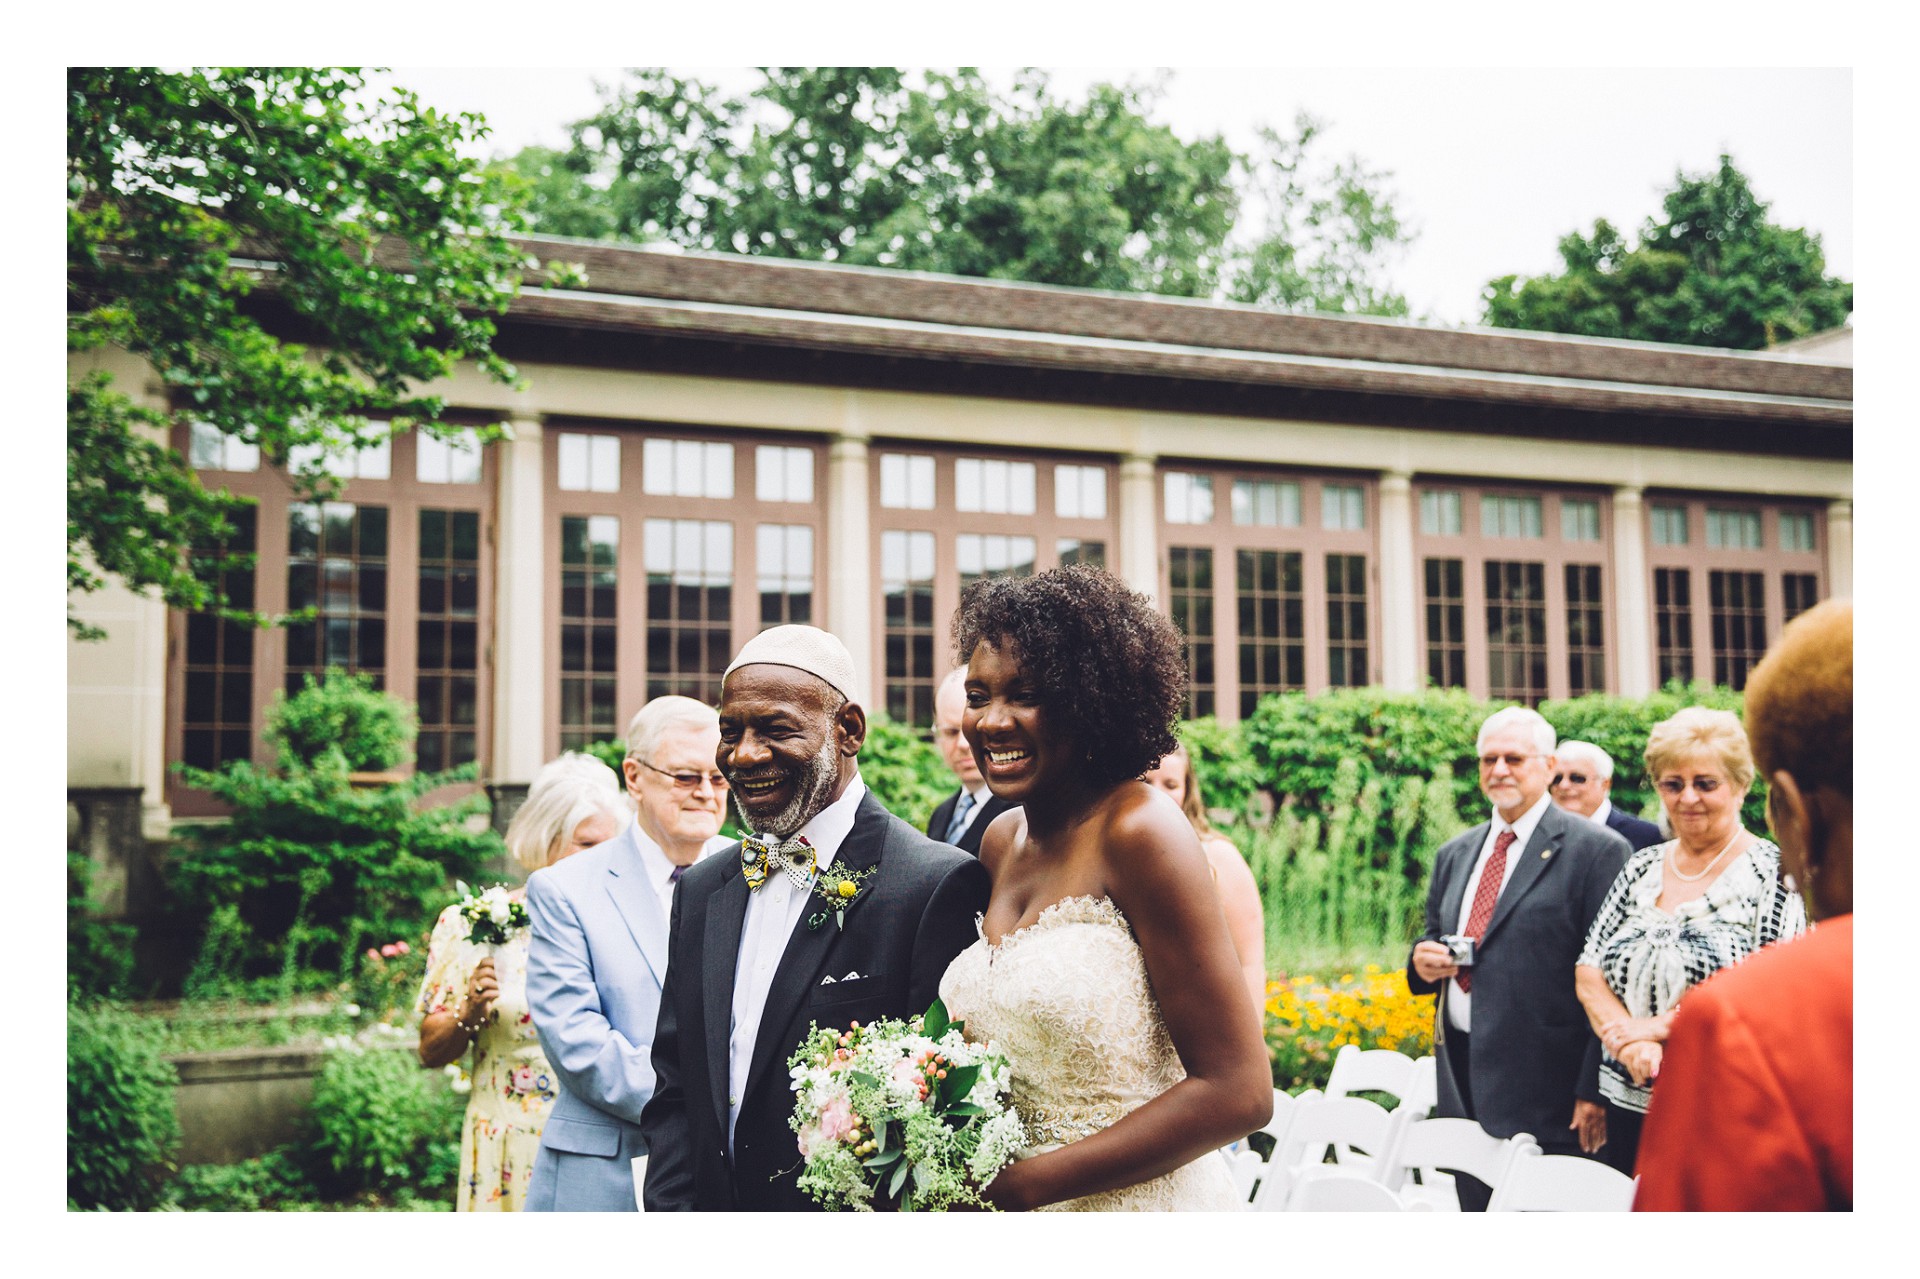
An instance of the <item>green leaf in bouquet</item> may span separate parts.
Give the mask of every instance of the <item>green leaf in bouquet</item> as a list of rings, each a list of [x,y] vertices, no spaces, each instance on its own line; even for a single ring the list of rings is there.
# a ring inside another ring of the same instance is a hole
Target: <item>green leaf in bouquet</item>
[[[915,1163],[912,1168],[912,1178],[914,1191],[924,1196],[929,1192],[936,1180],[933,1171],[924,1163]]]
[[[944,1118],[962,1118],[982,1115],[988,1112],[982,1107],[971,1102],[961,1101],[950,1104],[944,1108],[942,1114]]]
[[[965,1097],[971,1090],[978,1078],[981,1068],[975,1064],[949,1070],[945,1079],[939,1081],[939,1096],[942,1102],[951,1103]]]
[[[938,1040],[947,1030],[953,1024],[942,1000],[936,997],[922,1019],[922,1032],[930,1038]]]
[[[879,1152],[869,1157],[863,1161],[863,1166],[880,1171],[881,1176],[878,1180],[884,1180],[886,1174],[885,1170],[897,1160],[904,1158],[904,1150],[898,1149],[888,1152]]]
[[[883,1154],[888,1151],[890,1130],[892,1126],[890,1121],[882,1119],[874,1127],[873,1131],[877,1154]]]
[[[877,1089],[881,1087],[881,1081],[871,1073],[862,1071],[849,1071],[848,1076],[849,1085]]]
[[[889,1197],[895,1197],[899,1195],[914,1166],[902,1158],[893,1173],[887,1193]]]

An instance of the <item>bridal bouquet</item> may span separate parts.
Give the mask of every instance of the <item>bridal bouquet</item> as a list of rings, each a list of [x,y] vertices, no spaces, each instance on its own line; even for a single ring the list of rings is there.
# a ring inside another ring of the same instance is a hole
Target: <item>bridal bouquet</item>
[[[495,946],[505,943],[511,933],[529,925],[529,916],[523,904],[510,899],[505,886],[497,885],[476,895],[462,881],[456,881],[456,889],[463,895],[458,911],[467,924],[467,939],[480,944]]]
[[[898,1199],[900,1210],[940,1211],[961,1203],[989,1207],[975,1188],[987,1184],[1026,1142],[1021,1122],[1008,1103],[1012,1067],[992,1044],[970,1044],[937,998],[926,1014],[907,1021],[884,1019],[843,1031],[814,1027],[788,1061],[796,1102],[791,1122],[805,1163],[796,1185],[826,1208],[872,1211],[876,1200]]]

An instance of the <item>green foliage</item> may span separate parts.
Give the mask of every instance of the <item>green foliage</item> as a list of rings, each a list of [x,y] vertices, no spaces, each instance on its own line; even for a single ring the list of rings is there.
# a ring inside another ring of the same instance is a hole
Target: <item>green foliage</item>
[[[1354,159],[1325,172],[1301,163],[1318,126],[1303,120],[1298,140],[1269,135],[1270,154],[1257,161],[1237,153],[1218,135],[1186,139],[1153,118],[1161,91],[1153,85],[1094,85],[1079,103],[1056,98],[1043,75],[1029,69],[1003,94],[971,69],[909,73],[886,67],[763,68],[761,82],[742,98],[658,69],[635,69],[618,85],[603,88],[600,110],[574,124],[566,152],[531,147],[495,168],[524,190],[536,230],[559,235],[669,242],[691,248],[1191,297],[1216,296],[1231,278],[1235,297],[1269,306],[1404,313],[1405,302],[1373,282],[1384,256],[1408,239],[1375,175]],[[1249,193],[1266,200],[1266,232],[1241,245],[1232,236]]]
[[[1201,785],[1201,797],[1211,814],[1224,812],[1232,815],[1233,820],[1224,824],[1227,829],[1244,824],[1251,819],[1250,805],[1264,781],[1237,727],[1223,723],[1215,717],[1208,716],[1182,723],[1177,730]]]
[[[277,747],[279,768],[283,771],[318,769],[329,752],[338,752],[342,766],[351,771],[382,771],[395,768],[410,759],[408,744],[417,733],[417,715],[412,705],[376,690],[370,674],[331,672],[321,681],[306,675],[302,692],[291,699],[277,691],[265,714],[265,734]]]
[[[862,780],[877,799],[896,816],[923,831],[935,808],[959,784],[935,747],[919,729],[876,716],[868,720],[868,734],[858,759]]]
[[[259,446],[269,462],[282,465],[299,445],[336,453],[373,444],[387,429],[372,418],[444,435],[441,398],[419,391],[467,359],[503,382],[514,372],[491,348],[494,320],[516,289],[523,256],[503,237],[513,213],[505,182],[477,171],[463,151],[487,133],[479,116],[439,114],[402,88],[371,94],[358,70],[335,68],[70,68],[67,74],[67,335],[70,354],[117,346],[145,359],[170,398],[169,412],[138,406],[104,374],[75,367],[68,393],[68,585],[70,596],[99,589],[112,576],[136,590],[155,589],[169,605],[251,618],[223,595],[217,577],[231,557],[191,555],[228,537],[235,499],[205,491],[184,460],[146,435],[187,417]],[[323,457],[300,468],[301,491],[323,494]],[[98,635],[68,615],[76,633]]]
[[[298,971],[311,970],[346,975],[365,944],[423,937],[455,878],[475,878],[500,849],[492,831],[468,829],[469,820],[486,810],[483,794],[452,805],[420,808],[418,801],[430,791],[475,776],[472,766],[363,790],[350,784],[348,756],[332,743],[307,757],[336,718],[350,735],[349,746],[363,759],[388,757],[394,734],[412,723],[405,710],[383,711],[366,703],[394,699],[367,691],[360,682],[331,673],[275,708],[265,733],[282,765],[273,772],[236,760],[214,772],[182,767],[181,776],[231,807],[230,820],[194,829],[182,843],[171,867],[171,887],[223,929],[221,959],[202,962],[199,980],[256,978],[279,972],[289,990]],[[280,735],[287,726],[307,735],[297,746]]]
[[[1698,682],[1687,686],[1674,682],[1644,699],[1595,694],[1575,699],[1544,702],[1539,708],[1563,740],[1589,741],[1607,752],[1615,764],[1610,800],[1623,811],[1657,822],[1661,811],[1658,795],[1645,771],[1644,754],[1648,734],[1653,726],[1682,709],[1693,706],[1743,713],[1743,695],[1730,689]],[[1764,780],[1756,774],[1753,787],[1743,805],[1742,820],[1749,830],[1766,833]]]
[[[371,1191],[389,1193],[405,1188],[422,1195],[451,1191],[458,1168],[459,1137],[466,1102],[450,1089],[443,1075],[421,1069],[407,1050],[349,1048],[330,1053],[316,1079],[307,1121],[311,1136],[306,1147],[311,1164],[309,1175],[322,1192],[337,1195]]]
[[[1752,350],[1839,326],[1852,310],[1853,285],[1828,275],[1819,237],[1804,230],[1779,226],[1766,219],[1767,205],[1754,195],[1747,177],[1723,154],[1716,172],[1700,175],[1676,174],[1675,187],[1664,196],[1662,214],[1648,219],[1635,246],[1605,220],[1596,220],[1591,237],[1571,232],[1558,246],[1566,270],[1557,275],[1496,278],[1483,292],[1486,325]]]
[[[185,1211],[291,1211],[312,1203],[318,1196],[290,1147],[281,1147],[257,1158],[230,1165],[189,1165],[181,1168],[172,1185],[170,1207]]]
[[[71,1206],[140,1211],[158,1206],[180,1137],[174,1101],[177,1072],[164,1058],[164,1029],[111,1004],[69,1004],[67,1033],[67,1194]]]
[[[94,918],[90,887],[93,865],[87,857],[68,851],[67,858],[68,884],[67,911],[67,978],[69,998],[125,999],[133,995],[135,927],[128,924]]]

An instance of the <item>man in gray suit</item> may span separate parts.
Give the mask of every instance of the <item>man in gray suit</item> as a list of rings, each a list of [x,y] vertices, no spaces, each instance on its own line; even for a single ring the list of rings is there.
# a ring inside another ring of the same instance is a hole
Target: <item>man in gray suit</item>
[[[541,1047],[560,1080],[561,1092],[545,1125],[525,1205],[529,1211],[636,1211],[631,1160],[647,1151],[637,1121],[656,1084],[650,1056],[669,954],[668,929],[672,899],[681,873],[706,853],[728,844],[718,836],[727,784],[714,765],[719,731],[716,711],[691,698],[668,696],[648,702],[629,724],[624,769],[637,820],[618,836],[531,876],[526,901],[532,924],[527,983],[529,1003]]]
[[[1579,1095],[1594,1039],[1574,989],[1574,968],[1588,929],[1628,855],[1628,844],[1617,832],[1554,807],[1547,794],[1555,763],[1555,732],[1537,712],[1513,706],[1488,717],[1476,737],[1481,789],[1494,808],[1491,819],[1442,846],[1436,854],[1426,911],[1426,928],[1409,955],[1408,982],[1415,994],[1437,994],[1435,1045],[1440,1116],[1474,1119],[1496,1138],[1527,1132],[1549,1153],[1593,1155],[1604,1141],[1604,1109]],[[1484,1210],[1490,1193],[1484,1183],[1462,1173],[1455,1178],[1463,1210]],[[1471,940],[1471,963],[1441,938]]]

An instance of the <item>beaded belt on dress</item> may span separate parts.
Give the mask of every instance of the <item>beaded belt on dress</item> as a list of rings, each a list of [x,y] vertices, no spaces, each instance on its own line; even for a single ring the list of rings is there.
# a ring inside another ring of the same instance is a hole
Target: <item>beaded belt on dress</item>
[[[1022,1120],[1030,1145],[1065,1144],[1082,1139],[1113,1125],[1130,1112],[1135,1107],[1117,1102],[1071,1108],[1023,1107],[1016,1102],[1015,1107]]]

